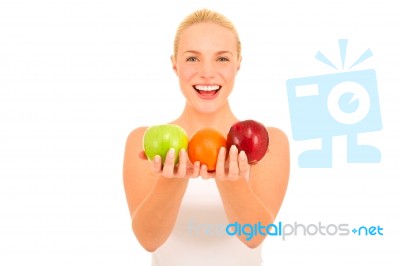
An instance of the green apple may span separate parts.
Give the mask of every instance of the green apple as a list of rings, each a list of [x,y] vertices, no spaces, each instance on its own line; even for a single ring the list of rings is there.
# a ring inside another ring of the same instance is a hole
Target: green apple
[[[152,126],[147,129],[143,137],[143,148],[146,155],[149,160],[153,160],[156,155],[160,155],[162,159],[162,163],[164,163],[168,151],[172,148],[175,150],[175,165],[178,161],[179,151],[182,149],[187,149],[188,143],[188,137],[184,129],[177,125],[171,124],[162,125]]]

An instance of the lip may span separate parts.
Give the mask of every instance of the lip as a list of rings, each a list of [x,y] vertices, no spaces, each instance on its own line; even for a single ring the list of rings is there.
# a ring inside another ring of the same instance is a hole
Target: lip
[[[219,93],[221,90],[222,86],[214,84],[197,84],[192,86],[199,98],[203,99],[204,100],[212,100],[218,97]],[[196,89],[196,86],[216,86],[220,87],[216,90],[213,90],[214,93],[213,94],[209,93],[200,93],[200,90]]]

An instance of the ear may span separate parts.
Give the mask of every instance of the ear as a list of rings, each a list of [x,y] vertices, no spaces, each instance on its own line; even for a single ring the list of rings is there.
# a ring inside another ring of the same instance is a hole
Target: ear
[[[178,75],[177,71],[176,60],[175,56],[173,55],[172,54],[170,58],[172,65],[172,67],[176,75]]]
[[[241,55],[238,59],[238,65],[236,71],[239,71],[240,69],[242,58],[242,57]]]

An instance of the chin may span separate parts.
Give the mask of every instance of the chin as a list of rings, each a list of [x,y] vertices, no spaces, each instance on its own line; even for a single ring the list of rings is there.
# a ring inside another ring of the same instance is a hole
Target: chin
[[[220,92],[216,99],[209,100],[205,100],[200,98],[197,94],[198,93],[189,93],[185,95],[188,104],[195,110],[199,113],[204,114],[213,114],[220,110],[227,102],[227,95],[224,93]]]
[[[221,103],[216,103],[218,102],[211,103],[212,102],[208,103],[200,103],[193,105],[194,109],[200,113],[207,114],[212,114],[216,112],[222,108],[222,107]]]

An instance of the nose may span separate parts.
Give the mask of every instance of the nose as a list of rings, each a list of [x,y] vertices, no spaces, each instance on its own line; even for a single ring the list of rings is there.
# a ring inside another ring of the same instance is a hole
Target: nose
[[[214,62],[205,61],[205,62],[203,61],[201,65],[199,73],[200,77],[205,78],[211,78],[215,77],[216,71],[215,67],[213,63]]]

